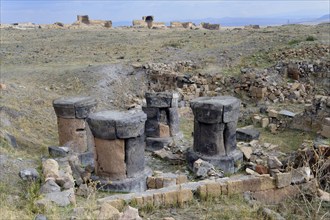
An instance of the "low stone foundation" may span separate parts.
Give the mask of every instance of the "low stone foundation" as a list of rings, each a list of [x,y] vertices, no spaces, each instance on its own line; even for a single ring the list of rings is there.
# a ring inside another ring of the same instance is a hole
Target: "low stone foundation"
[[[250,192],[251,198],[266,204],[275,204],[294,197],[302,193],[303,189],[307,188],[316,190],[317,186],[317,182],[314,179],[308,182],[298,185],[291,185],[281,188],[277,188],[276,182],[274,178],[267,176],[238,176],[240,177],[225,178],[213,180],[208,180],[197,182],[189,182],[178,185],[160,189],[149,190],[141,193],[114,195],[97,200],[97,204],[108,203],[120,210],[125,204],[130,203],[142,207],[147,205],[166,206],[180,205],[184,203],[191,202],[194,198],[201,199],[205,199],[211,197],[218,197],[224,195],[242,194],[245,192]]]

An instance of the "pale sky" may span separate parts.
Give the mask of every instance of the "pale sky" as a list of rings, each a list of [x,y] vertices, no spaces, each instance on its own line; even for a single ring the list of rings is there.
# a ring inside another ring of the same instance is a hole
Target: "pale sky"
[[[287,1],[283,0],[235,1],[224,0],[202,1],[161,1],[157,0],[141,1],[136,0],[134,1],[111,1],[107,0],[97,1],[85,0],[81,1],[69,0],[36,0],[32,1],[28,0],[0,0],[1,14],[1,23],[28,22],[32,22],[38,24],[50,24],[58,21],[70,24],[76,20],[76,15],[89,15],[90,19],[112,20],[113,22],[124,21],[131,21],[134,19],[139,19],[145,15],[155,15],[155,21],[160,21],[169,22],[167,21],[211,18],[234,17],[273,17],[296,18],[316,18],[330,13],[330,0],[295,0]]]

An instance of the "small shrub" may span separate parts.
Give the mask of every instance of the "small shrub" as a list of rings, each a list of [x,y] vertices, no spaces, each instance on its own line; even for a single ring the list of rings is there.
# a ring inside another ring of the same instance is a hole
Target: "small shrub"
[[[308,36],[306,39],[306,41],[315,41],[317,39],[313,36]]]
[[[291,40],[287,43],[291,46],[294,45],[301,43],[300,42],[302,41],[295,39]]]

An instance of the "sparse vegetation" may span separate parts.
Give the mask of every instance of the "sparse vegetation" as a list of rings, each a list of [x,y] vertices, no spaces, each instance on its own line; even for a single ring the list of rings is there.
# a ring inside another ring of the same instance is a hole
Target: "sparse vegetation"
[[[144,64],[155,62],[167,63],[183,60],[193,60],[199,67],[193,72],[186,71],[182,74],[219,74],[227,77],[231,76],[235,79],[240,77],[240,70],[245,67],[266,68],[278,62],[285,51],[293,48],[298,50],[302,48],[303,44],[314,45],[313,41],[322,42],[329,42],[328,25],[320,26],[294,26],[272,27],[256,32],[250,30],[230,31],[178,30],[168,29],[163,31],[138,29],[78,30],[21,30],[1,29],[1,83],[5,83],[8,88],[0,93],[1,102],[0,117],[1,131],[11,133],[17,140],[19,147],[13,149],[0,134],[1,171],[0,176],[0,219],[33,219],[37,213],[44,213],[50,219],[63,219],[72,216],[74,207],[70,206],[63,208],[53,206],[49,211],[34,206],[34,201],[39,198],[40,183],[22,183],[17,174],[20,169],[26,167],[37,167],[41,157],[47,154],[47,146],[58,145],[56,116],[52,107],[52,100],[61,96],[84,95],[92,95],[98,99],[98,110],[109,109],[123,109],[128,99],[135,95],[141,98],[146,88],[144,84],[145,74],[131,68],[132,63]],[[262,219],[257,207],[250,207],[239,195],[230,197],[208,198],[204,201],[194,201],[190,204],[179,207],[157,207],[150,205],[143,207],[140,211],[144,218],[157,219],[171,215],[176,219]],[[320,207],[317,217],[329,218],[326,212],[329,207],[328,203],[320,203],[316,198],[302,202],[295,199],[282,204],[278,207],[269,206],[280,211],[285,210],[284,216],[289,219],[313,218],[315,212]],[[285,153],[298,149],[304,140],[314,140],[316,133],[286,130],[275,135],[264,129],[258,128],[261,132],[260,141],[279,145],[279,149]],[[77,207],[84,207],[83,216],[77,218],[96,219],[97,204],[96,200],[110,193],[95,191],[87,199],[77,196]],[[184,135],[186,145],[192,145],[193,119],[191,112],[182,112],[180,128]],[[150,162],[155,170],[171,171],[184,170],[181,165],[172,165],[165,161],[154,159]],[[303,109],[304,104],[284,104],[287,109],[294,108]],[[254,102],[249,98],[240,94],[244,102]],[[252,124],[249,117],[242,125]],[[148,158],[152,158],[151,153],[146,153]]]
[[[306,41],[313,41],[318,40],[313,36],[308,36],[306,39]]]

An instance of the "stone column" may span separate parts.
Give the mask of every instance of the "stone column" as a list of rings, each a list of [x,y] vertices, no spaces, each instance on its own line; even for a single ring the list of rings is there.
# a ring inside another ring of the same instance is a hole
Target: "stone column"
[[[147,150],[153,151],[162,149],[163,147],[168,145],[172,143],[175,140],[173,139],[182,137],[182,133],[180,133],[179,126],[178,101],[179,97],[177,93],[163,92],[159,92],[155,93],[147,92],[145,95],[147,105],[141,109],[146,113],[147,117],[145,128],[147,146]]]
[[[236,131],[237,121],[239,116],[240,100],[236,98],[228,96],[220,96],[216,97],[202,97],[192,100],[190,103],[194,116],[194,143],[193,148],[188,151],[187,156],[188,164],[192,167],[193,162],[199,158],[207,161],[211,163],[216,167],[221,169],[226,172],[231,173],[236,172],[239,167],[236,165],[242,160],[243,156],[241,152],[236,147]]]
[[[61,146],[65,145],[70,147],[73,152],[79,153],[83,153],[92,149],[94,145],[94,142],[89,127],[86,122],[88,115],[96,109],[97,104],[96,99],[89,97],[62,97],[64,98],[57,99],[53,101],[53,105],[57,118],[58,129],[59,137],[59,145]]]
[[[145,160],[144,156],[145,146],[145,139],[144,135],[145,127],[145,122],[147,118],[146,114],[141,111],[131,110],[126,112],[110,111],[104,111],[90,114],[87,120],[93,134],[95,141],[95,150],[94,163],[96,176],[92,178],[100,181],[101,189],[105,190],[121,192],[137,192],[146,190],[146,177],[151,174],[151,170],[149,168],[145,168]]]

